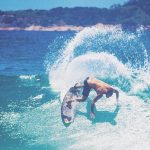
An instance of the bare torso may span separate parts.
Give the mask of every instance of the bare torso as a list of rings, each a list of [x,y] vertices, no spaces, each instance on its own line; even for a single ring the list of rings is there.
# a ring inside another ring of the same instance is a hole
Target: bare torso
[[[98,94],[106,94],[111,88],[112,90],[112,87],[106,83],[102,81],[92,77],[89,77],[89,79],[87,81],[90,87],[94,89],[97,93]]]

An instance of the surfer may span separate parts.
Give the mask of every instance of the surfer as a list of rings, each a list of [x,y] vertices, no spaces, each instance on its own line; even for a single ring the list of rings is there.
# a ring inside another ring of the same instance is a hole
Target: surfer
[[[90,115],[93,120],[95,117],[94,111],[95,103],[105,94],[107,99],[113,95],[114,92],[116,95],[116,100],[118,104],[119,93],[118,90],[115,89],[108,84],[104,82],[93,77],[88,77],[84,80],[84,84],[76,83],[74,87],[76,88],[80,88],[83,87],[82,97],[81,97],[77,99],[76,100],[80,102],[85,102],[88,97],[91,90],[92,89],[96,90],[97,96],[92,100],[91,107]]]

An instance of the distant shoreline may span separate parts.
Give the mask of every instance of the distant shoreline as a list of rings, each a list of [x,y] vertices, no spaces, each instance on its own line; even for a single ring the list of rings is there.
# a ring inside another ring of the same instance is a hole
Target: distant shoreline
[[[20,30],[27,31],[80,31],[87,27],[91,27],[96,26],[94,27],[107,28],[113,27],[120,26],[122,25],[107,25],[100,23],[97,24],[92,26],[86,26],[86,27],[80,26],[67,25],[61,26],[56,26],[58,25],[43,27],[45,26],[37,26],[33,25],[28,27],[23,28],[19,27],[0,27],[0,30],[13,31],[22,31]]]
[[[0,30],[7,31],[22,31],[20,30],[27,31],[80,31],[86,27],[78,26],[72,26],[68,25],[64,26],[50,26],[46,27],[40,26],[35,26],[33,25],[28,27],[23,28],[19,27],[0,27]]]
[[[80,31],[84,29],[85,28],[87,27],[79,26],[66,25],[64,26],[56,26],[58,25],[54,26],[46,26],[48,27],[40,26],[35,26],[34,25],[27,27],[23,28],[19,27],[0,27],[0,31]],[[118,26],[116,27],[121,27],[120,23],[119,25],[107,25],[99,23],[99,24],[94,25],[95,27],[97,26],[103,28],[101,29],[106,28],[114,27]],[[150,30],[150,26],[143,26],[144,29],[149,30]],[[86,26],[89,27],[91,26]]]

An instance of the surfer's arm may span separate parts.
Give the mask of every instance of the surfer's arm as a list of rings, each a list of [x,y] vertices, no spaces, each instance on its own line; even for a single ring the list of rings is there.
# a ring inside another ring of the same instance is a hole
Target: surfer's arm
[[[114,89],[113,92],[116,93],[116,100],[118,104],[119,101],[119,94],[118,90]]]
[[[94,111],[95,103],[104,95],[102,94],[98,95],[93,99],[93,100],[91,104],[91,114],[90,112],[91,118],[93,118],[95,117]]]

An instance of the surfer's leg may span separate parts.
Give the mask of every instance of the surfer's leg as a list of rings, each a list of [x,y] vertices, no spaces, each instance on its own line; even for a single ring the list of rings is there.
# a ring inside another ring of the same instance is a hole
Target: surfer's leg
[[[92,119],[95,117],[94,111],[95,103],[104,95],[100,94],[96,96],[93,100],[91,104],[91,111],[90,115]]]
[[[84,102],[84,100],[85,102],[88,97],[91,89],[88,85],[86,86],[84,86],[82,94],[83,95],[81,100],[80,101]]]

